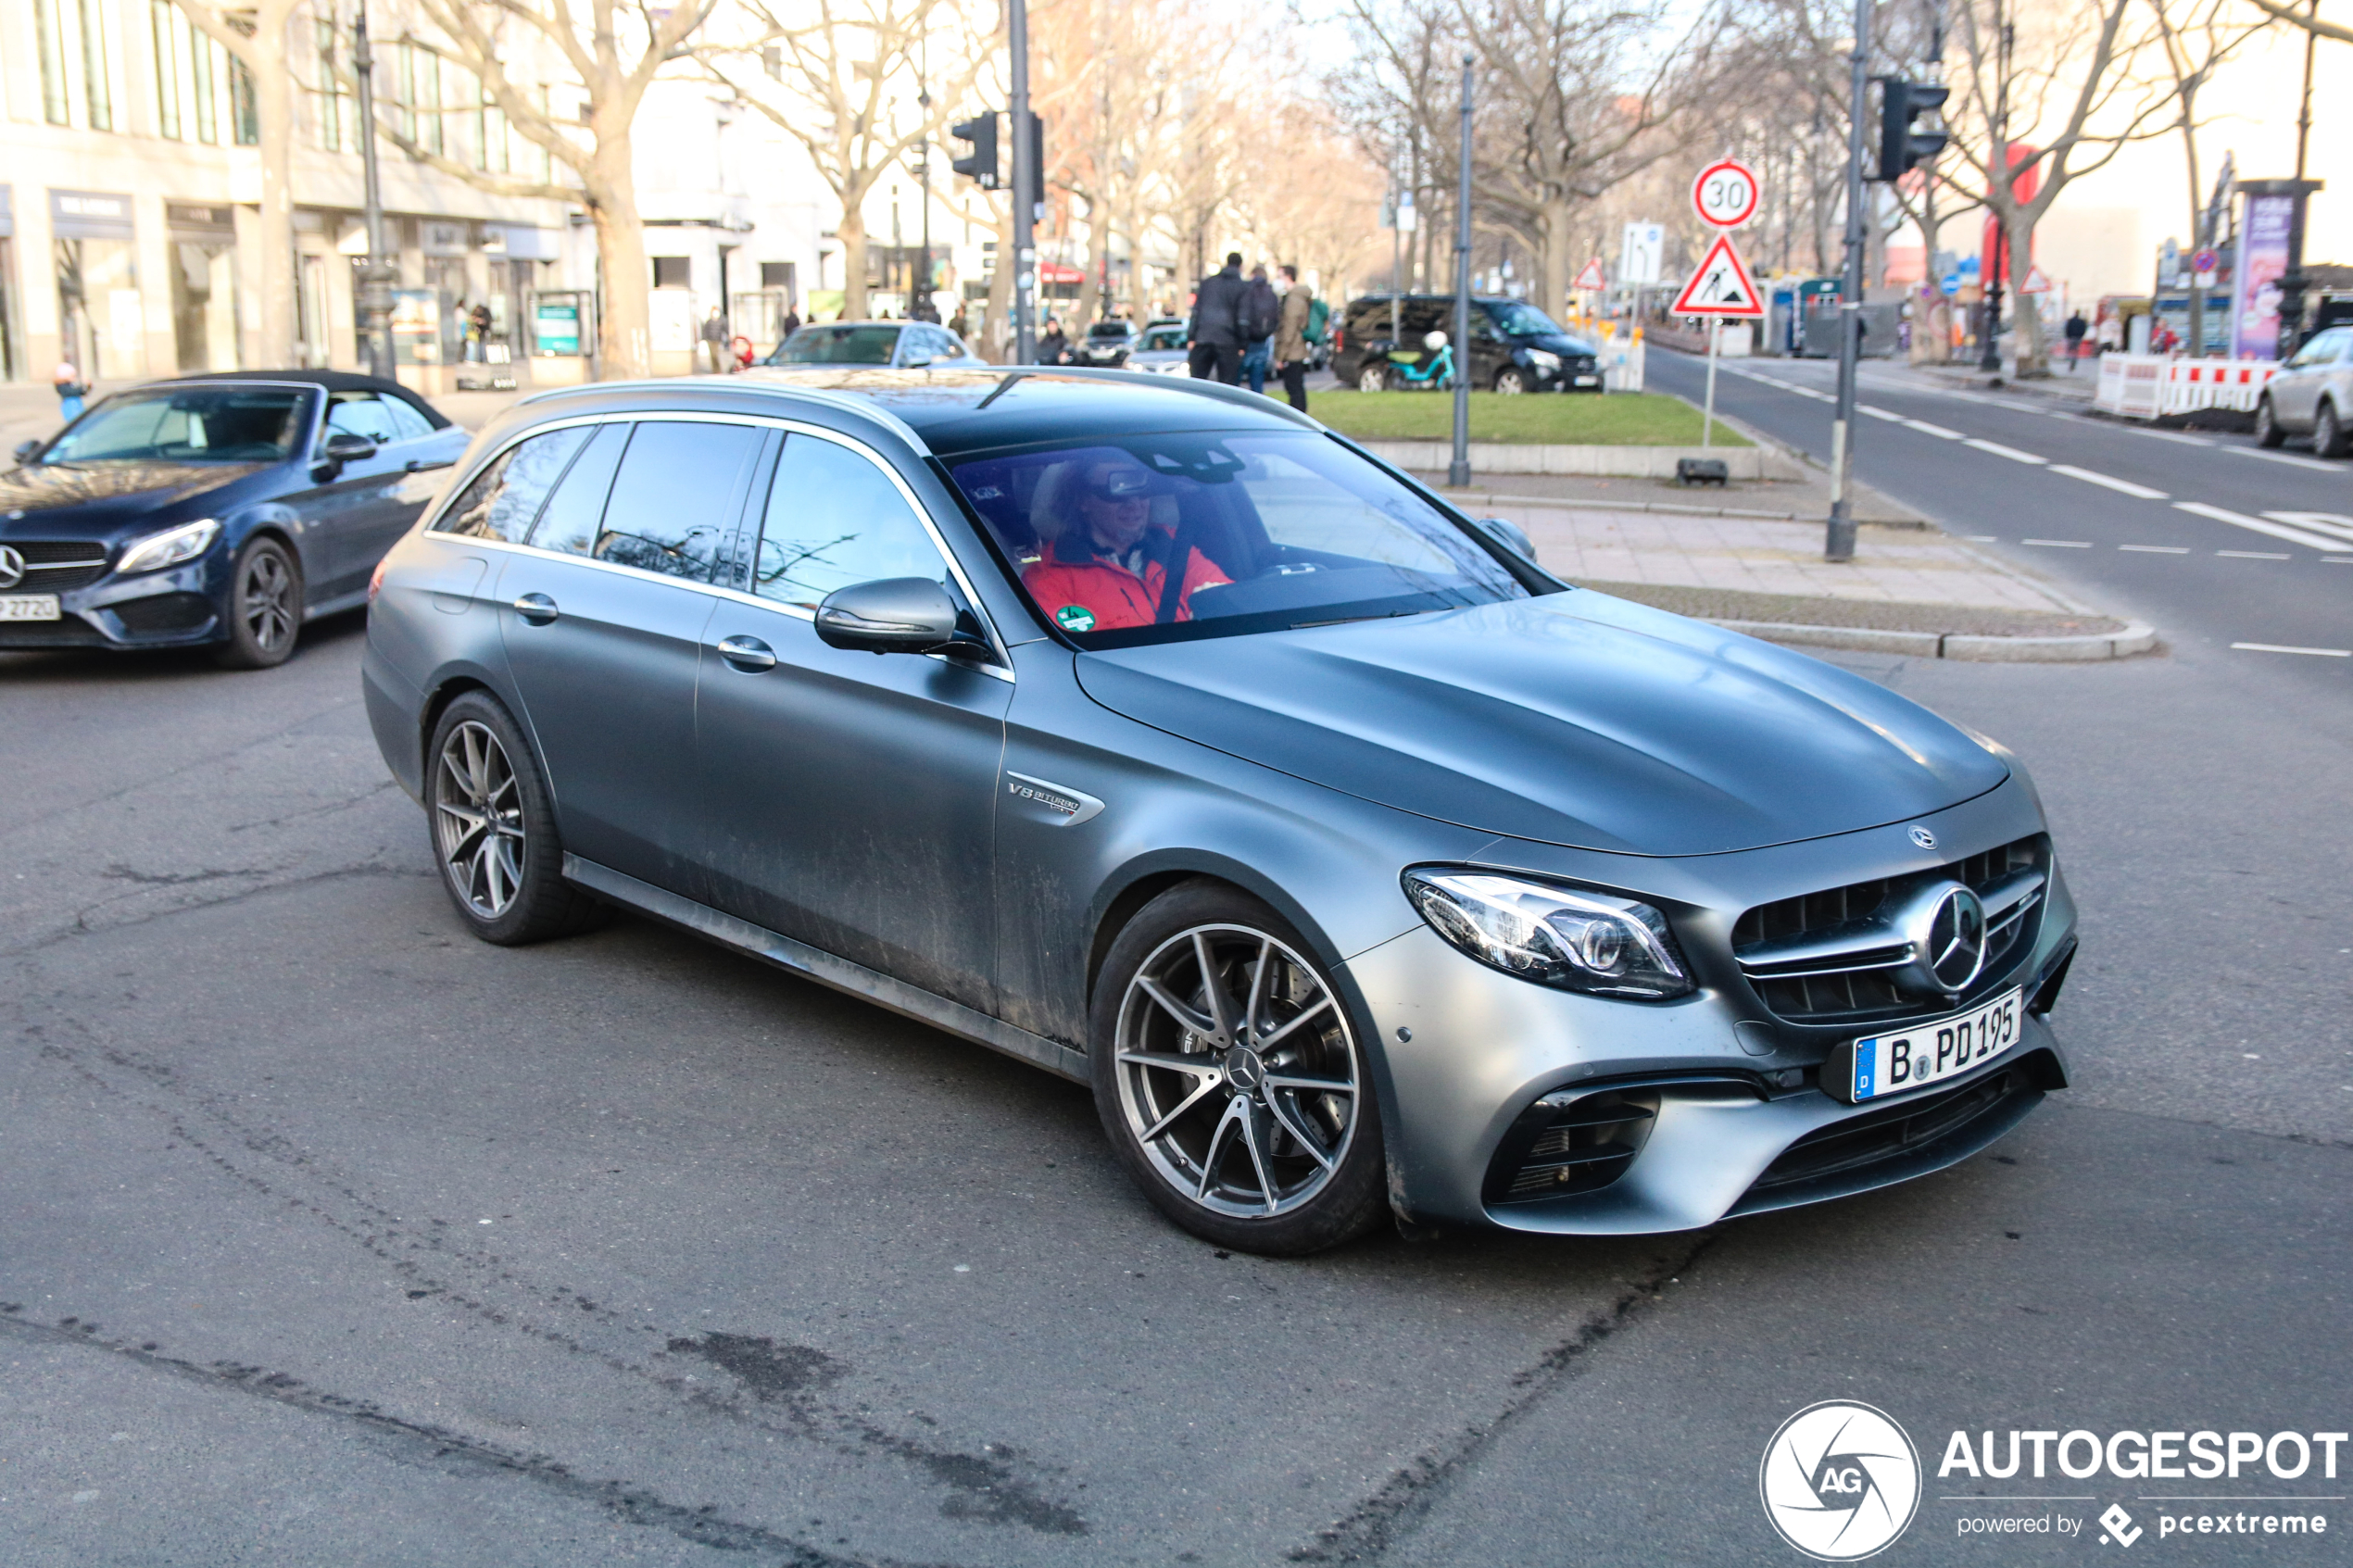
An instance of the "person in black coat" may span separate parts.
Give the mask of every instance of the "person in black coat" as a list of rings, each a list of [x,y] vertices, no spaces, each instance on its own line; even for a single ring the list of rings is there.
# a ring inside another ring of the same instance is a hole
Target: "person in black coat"
[[[1246,331],[1244,308],[1248,286],[1241,274],[1242,257],[1239,252],[1229,253],[1223,270],[1200,282],[1188,333],[1190,374],[1197,379],[1214,379],[1229,385],[1239,384]]]

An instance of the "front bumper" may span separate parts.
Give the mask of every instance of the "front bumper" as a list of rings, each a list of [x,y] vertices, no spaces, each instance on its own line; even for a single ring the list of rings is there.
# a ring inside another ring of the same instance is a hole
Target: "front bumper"
[[[215,567],[217,550],[177,568],[122,578],[110,574],[59,594],[60,620],[0,622],[0,650],[88,649],[128,651],[204,646],[221,640],[224,631],[220,602],[226,570]],[[17,592],[32,591],[37,585],[29,583]]]

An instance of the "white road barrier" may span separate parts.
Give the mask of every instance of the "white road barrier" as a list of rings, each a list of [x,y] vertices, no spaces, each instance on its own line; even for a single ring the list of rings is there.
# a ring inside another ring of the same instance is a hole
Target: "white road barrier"
[[[2095,408],[2127,418],[2152,419],[2215,408],[2252,413],[2262,389],[2278,370],[2277,361],[2196,359],[2111,352],[2101,356]]]

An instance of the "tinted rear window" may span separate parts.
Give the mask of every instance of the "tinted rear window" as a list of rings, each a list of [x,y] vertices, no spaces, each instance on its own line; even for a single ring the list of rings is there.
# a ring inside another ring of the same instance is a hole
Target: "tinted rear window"
[[[592,554],[598,558],[668,575],[708,581],[723,546],[734,532],[749,472],[766,433],[755,426],[649,420],[637,425],[623,457]]]
[[[804,327],[786,342],[779,358],[783,364],[889,364],[898,341],[900,329],[894,326],[862,325],[838,326]]]
[[[434,532],[521,543],[528,536],[542,504],[588,435],[585,426],[540,433],[509,448],[485,468],[434,524]]]

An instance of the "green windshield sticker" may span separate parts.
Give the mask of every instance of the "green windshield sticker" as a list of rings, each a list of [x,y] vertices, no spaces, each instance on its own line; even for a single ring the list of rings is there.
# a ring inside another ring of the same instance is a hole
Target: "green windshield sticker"
[[[1091,610],[1082,605],[1071,604],[1063,607],[1053,613],[1056,622],[1066,631],[1079,633],[1090,631],[1095,627],[1096,618]]]

